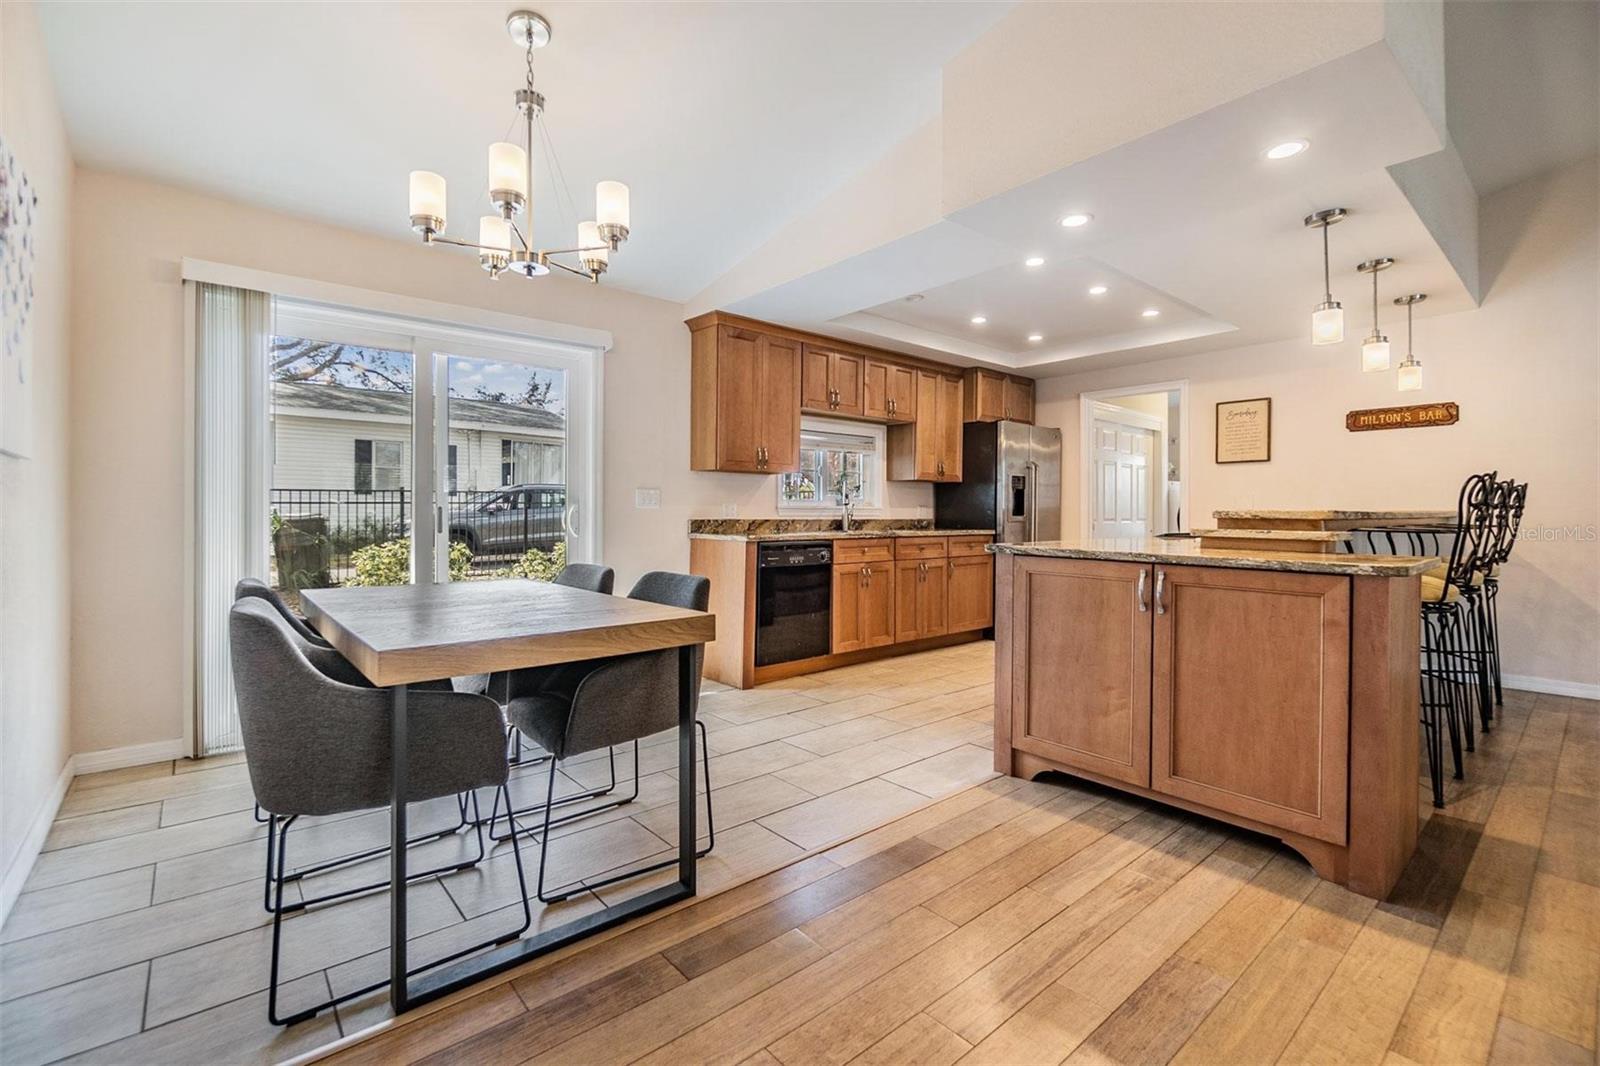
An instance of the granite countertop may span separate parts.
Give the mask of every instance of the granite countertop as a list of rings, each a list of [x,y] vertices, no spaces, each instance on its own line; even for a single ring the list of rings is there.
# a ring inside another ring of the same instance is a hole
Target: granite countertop
[[[1125,539],[1107,538],[990,545],[990,552],[1016,555],[1209,566],[1228,568],[1387,577],[1417,576],[1438,565],[1438,559],[1421,557],[1290,552],[1200,547],[1196,540]]]
[[[1425,510],[1403,509],[1373,510],[1317,509],[1284,510],[1266,509],[1240,509],[1236,510],[1217,510],[1213,512],[1213,518],[1235,520],[1246,519],[1324,521],[1401,520],[1432,521],[1452,520],[1457,516],[1454,510]]]
[[[1353,533],[1342,531],[1305,530],[1263,530],[1239,528],[1240,529],[1195,529],[1190,531],[1191,536],[1208,539],[1267,540],[1343,542],[1353,539]]]
[[[993,530],[969,529],[893,528],[889,529],[858,529],[846,532],[837,529],[821,530],[773,532],[736,532],[728,533],[690,532],[689,537],[694,539],[724,540],[750,542],[802,542],[847,539],[887,539],[891,538],[993,535]]]

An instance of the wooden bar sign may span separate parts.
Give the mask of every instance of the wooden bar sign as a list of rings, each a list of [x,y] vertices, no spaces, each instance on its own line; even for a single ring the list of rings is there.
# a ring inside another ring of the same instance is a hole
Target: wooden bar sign
[[[1347,412],[1346,427],[1348,431],[1362,431],[1451,425],[1457,423],[1459,418],[1459,407],[1454,401],[1407,406],[1357,410]]]

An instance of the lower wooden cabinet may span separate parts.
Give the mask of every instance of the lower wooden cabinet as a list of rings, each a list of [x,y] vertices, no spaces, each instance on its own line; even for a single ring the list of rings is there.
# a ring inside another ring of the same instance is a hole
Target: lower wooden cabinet
[[[837,564],[833,569],[832,624],[831,650],[834,654],[882,646],[895,642],[895,564],[891,561]]]
[[[1011,746],[1046,760],[1340,846],[1347,841],[1349,769],[1351,580],[1345,576],[1027,557],[1011,563],[1011,642],[1028,653],[1017,659],[1011,681]]]
[[[909,558],[897,560],[895,576],[895,640],[901,642],[942,635],[947,632],[947,560],[943,558],[921,559]]]
[[[1337,845],[1346,841],[1349,705],[1350,581],[1344,576],[1186,567],[1159,567],[1160,613],[1154,615],[1151,788]]]
[[[995,557],[986,553],[980,556],[958,557],[952,554],[947,563],[947,631],[951,633],[985,629],[993,625]]]
[[[1012,746],[1070,768],[1077,768],[1142,787],[1150,786],[1151,630],[1147,609],[1140,610],[1141,573],[1148,585],[1148,568],[1137,564],[1048,558],[1018,557],[1012,575],[1012,642],[1029,650],[1025,669],[1012,677]]]

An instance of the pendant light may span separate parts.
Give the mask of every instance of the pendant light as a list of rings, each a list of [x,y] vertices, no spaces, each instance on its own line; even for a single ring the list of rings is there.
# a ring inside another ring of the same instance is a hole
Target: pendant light
[[[1416,391],[1422,389],[1422,376],[1421,365],[1412,352],[1413,322],[1413,305],[1427,299],[1426,294],[1410,294],[1394,299],[1394,304],[1406,306],[1407,312],[1407,351],[1405,360],[1399,365],[1397,387],[1399,391]]]
[[[1372,332],[1363,343],[1361,357],[1361,369],[1366,372],[1388,371],[1391,360],[1389,339],[1380,332],[1378,321],[1378,273],[1394,265],[1394,258],[1381,257],[1358,264],[1358,272],[1370,274],[1373,282],[1373,321]]]
[[[1329,269],[1328,227],[1344,220],[1348,216],[1345,208],[1334,208],[1316,212],[1304,218],[1304,225],[1309,228],[1318,228],[1322,229],[1325,289],[1324,301],[1314,309],[1311,322],[1312,344],[1317,345],[1339,344],[1344,340],[1343,313],[1342,305],[1332,297]]]

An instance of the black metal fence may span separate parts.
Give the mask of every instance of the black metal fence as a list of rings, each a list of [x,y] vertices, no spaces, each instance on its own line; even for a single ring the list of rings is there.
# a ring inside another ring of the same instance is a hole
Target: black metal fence
[[[561,486],[536,486],[527,488],[462,491],[448,495],[445,516],[450,540],[463,542],[472,550],[475,561],[518,557],[530,549],[550,550],[564,539],[565,489]],[[404,489],[375,490],[274,488],[269,499],[275,533],[281,527],[304,529],[326,539],[330,554],[336,559],[362,547],[406,537],[416,513],[414,494]]]

